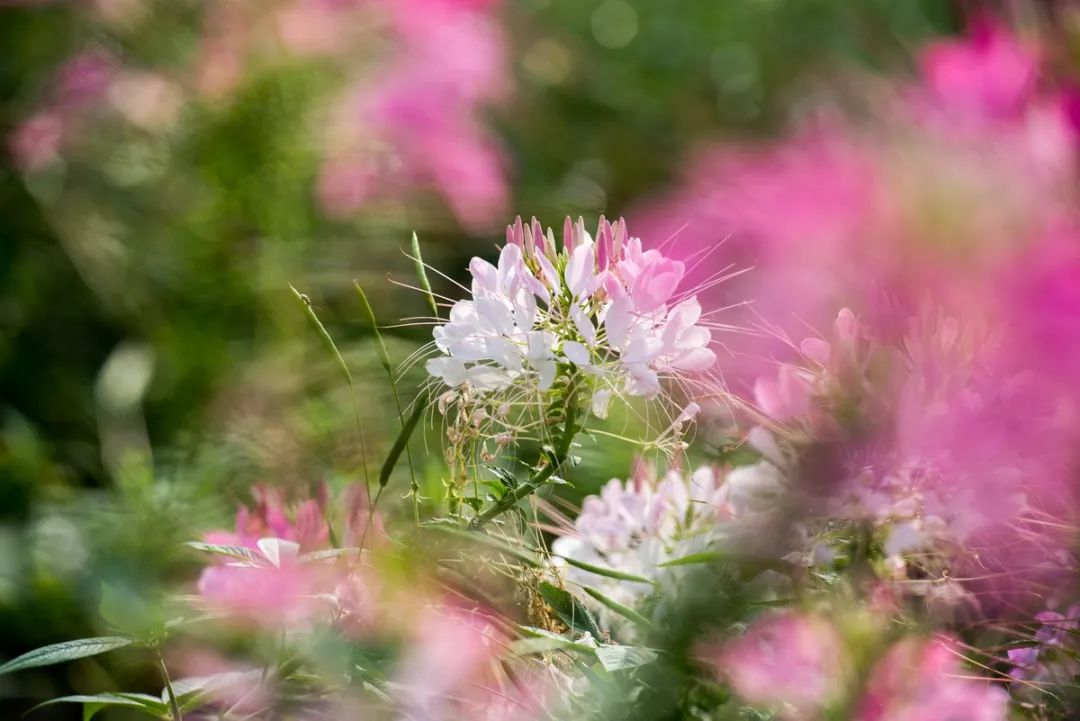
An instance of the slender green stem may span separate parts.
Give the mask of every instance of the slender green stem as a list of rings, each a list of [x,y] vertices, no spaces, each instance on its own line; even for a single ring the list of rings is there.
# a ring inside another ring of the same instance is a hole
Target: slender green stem
[[[575,381],[571,378],[561,409],[563,418],[561,431],[555,448],[549,453],[546,465],[534,473],[527,481],[508,492],[484,513],[472,519],[469,526],[473,530],[478,530],[493,519],[516,505],[519,501],[535,492],[565,463],[578,430],[577,424],[577,405],[578,389],[575,385]]]
[[[170,712],[173,721],[182,721],[182,717],[174,689],[164,659],[159,650],[154,652],[156,653],[158,664],[167,692]]]

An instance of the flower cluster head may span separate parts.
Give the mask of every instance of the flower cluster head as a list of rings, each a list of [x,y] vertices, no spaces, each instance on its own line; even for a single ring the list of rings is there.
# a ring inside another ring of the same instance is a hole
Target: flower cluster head
[[[629,237],[624,220],[611,223],[601,218],[595,239],[586,231],[582,220],[565,219],[561,249],[550,227],[545,233],[536,219],[525,225],[520,218],[508,230],[496,266],[476,257],[471,261],[472,297],[455,303],[448,321],[433,331],[440,355],[428,361],[428,372],[453,388],[464,386],[482,395],[520,384],[542,391],[550,389],[561,371],[580,371],[597,380],[593,411],[603,417],[612,393],[651,398],[660,393],[662,378],[686,379],[686,374],[707,371],[715,362],[710,328],[703,322],[701,306],[693,294],[678,290],[686,271],[684,264],[655,249],[643,250],[640,238]]]
[[[687,475],[671,469],[658,480],[653,469],[640,461],[632,477],[626,481],[611,479],[597,495],[587,497],[572,527],[553,542],[552,551],[556,556],[597,566],[616,569],[655,581],[672,582],[680,569],[660,565],[707,549],[719,537],[733,514],[723,474],[711,466],[704,466]],[[637,582],[603,578],[568,564],[563,570],[568,581],[597,587],[608,597],[633,607],[651,593],[651,587]],[[594,609],[604,618],[607,614],[605,608],[598,606]]]

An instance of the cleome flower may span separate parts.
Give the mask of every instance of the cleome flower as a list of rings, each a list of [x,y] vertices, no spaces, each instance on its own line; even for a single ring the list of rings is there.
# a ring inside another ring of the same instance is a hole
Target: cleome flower
[[[664,563],[707,550],[723,539],[726,526],[736,518],[723,472],[710,466],[704,466],[687,475],[671,469],[659,480],[650,466],[640,461],[632,477],[625,482],[611,479],[599,494],[587,497],[572,527],[553,542],[552,549],[556,563],[571,583],[594,587],[610,598],[634,608],[653,592],[652,587],[640,583],[599,576],[575,566],[565,564],[564,559],[624,571],[670,587],[680,573],[679,567],[663,567]],[[607,625],[619,621],[601,605],[589,604]]]
[[[546,392],[562,373],[580,371],[594,379],[593,413],[603,418],[612,394],[652,398],[660,393],[663,378],[686,379],[689,374],[705,372],[715,363],[711,331],[702,320],[702,309],[693,293],[678,292],[686,271],[684,264],[654,249],[643,250],[640,239],[628,236],[625,222],[600,220],[595,239],[585,230],[583,221],[565,220],[561,250],[550,227],[545,233],[536,219],[525,225],[519,217],[508,231],[496,266],[476,257],[470,263],[472,297],[454,303],[447,322],[434,328],[434,339],[440,355],[427,361],[427,371],[451,388],[466,387],[475,394],[488,394],[518,383]]]

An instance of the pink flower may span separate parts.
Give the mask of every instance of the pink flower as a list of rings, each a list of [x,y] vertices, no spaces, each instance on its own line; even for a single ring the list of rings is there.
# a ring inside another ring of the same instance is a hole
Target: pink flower
[[[922,51],[920,63],[926,88],[941,105],[951,110],[989,119],[1013,119],[1023,112],[1034,94],[1040,60],[1037,53],[1023,46],[1010,30],[988,15],[975,22],[966,38],[959,40],[944,40],[933,43]]]
[[[235,531],[218,530],[207,533],[203,539],[208,543],[223,545],[236,545],[255,549],[260,539],[270,537],[297,542],[301,551],[305,552],[325,548],[329,539],[329,530],[324,514],[326,499],[320,495],[320,500],[306,500],[297,507],[293,515],[294,521],[289,521],[280,491],[270,486],[256,485],[251,491],[256,501],[254,510],[242,505],[238,510],[235,523]]]
[[[115,61],[102,50],[90,50],[71,58],[60,69],[56,82],[55,93],[57,106],[69,111],[80,109],[101,98],[107,90],[113,78]]]
[[[991,686],[985,682],[962,677],[964,673],[950,639],[939,637],[929,641],[910,638],[895,644],[873,669],[867,689],[856,716],[857,721],[1005,721],[1007,696],[1003,688]]]
[[[484,611],[466,609],[450,602],[425,608],[415,623],[415,635],[397,669],[396,678],[408,691],[401,696],[403,717],[421,721],[437,721],[454,718],[477,718],[473,714],[488,701],[488,695],[479,681],[484,677],[487,666],[495,660],[504,642],[488,615]]]
[[[760,409],[774,420],[783,421],[802,418],[809,412],[811,384],[793,365],[781,364],[775,380],[765,377],[757,379],[754,388],[755,398]],[[813,348],[821,349],[811,344]]]
[[[345,219],[356,213],[372,195],[373,183],[377,176],[377,171],[366,162],[364,158],[341,157],[330,160],[324,163],[319,173],[316,192],[320,203],[325,213],[330,217],[336,219]]]
[[[8,139],[10,151],[16,164],[25,171],[38,170],[51,164],[59,158],[63,140],[64,126],[62,119],[57,113],[45,111],[32,116],[17,127]]]
[[[210,609],[242,622],[271,626],[290,626],[303,625],[311,621],[318,611],[326,611],[329,617],[329,606],[318,596],[333,589],[332,570],[326,567],[302,564],[297,560],[298,544],[275,538],[264,538],[257,541],[256,562],[229,562],[205,568],[198,582],[198,590],[205,605]]]
[[[481,113],[489,105],[500,102],[508,85],[504,41],[498,24],[482,10],[491,3],[401,1],[386,6],[400,46],[374,81],[367,75],[342,97],[335,124],[341,132],[331,133],[318,197],[329,215],[340,218],[359,210],[366,201],[420,188],[433,188],[443,196],[460,223],[473,230],[483,229],[504,209],[507,199],[504,157],[495,139],[484,129]]]
[[[784,717],[797,719],[812,718],[841,696],[846,682],[847,664],[842,639],[830,623],[819,617],[788,611],[767,614],[756,620],[744,635],[725,643],[713,658],[716,668],[730,683],[735,692],[746,702],[757,705],[782,706]]]

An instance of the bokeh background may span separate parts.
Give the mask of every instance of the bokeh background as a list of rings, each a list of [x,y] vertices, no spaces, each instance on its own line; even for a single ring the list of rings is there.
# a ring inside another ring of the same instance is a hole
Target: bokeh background
[[[309,494],[321,482],[341,489],[379,462],[396,431],[390,390],[378,361],[352,280],[367,290],[395,362],[402,362],[431,336],[428,327],[406,320],[426,313],[406,253],[415,230],[428,263],[460,279],[472,254],[493,255],[504,226],[517,212],[556,226],[564,215],[655,217],[657,200],[678,188],[704,148],[724,144],[750,147],[784,136],[808,117],[843,109],[860,113],[881,79],[914,77],[918,50],[933,38],[956,35],[986,11],[1068,34],[1068,4],[945,0],[69,0],[0,3],[0,134],[6,139],[0,168],[0,656],[98,631],[101,584],[151,590],[159,584],[193,576],[193,560],[179,544],[208,527],[224,526],[256,482]],[[0,680],[0,714],[6,719],[30,706],[29,699],[100,686],[139,673],[132,662],[107,658]],[[360,442],[349,388],[289,286],[306,294],[353,371],[364,443]],[[596,452],[574,493],[586,493],[608,477],[626,474],[630,450]],[[438,496],[440,455],[416,447],[422,479]],[[699,218],[666,218],[674,226],[697,221],[693,236],[721,242],[730,233]],[[405,372],[402,387],[407,394],[420,383],[422,367]],[[437,293],[457,295],[450,279],[434,278]]]

